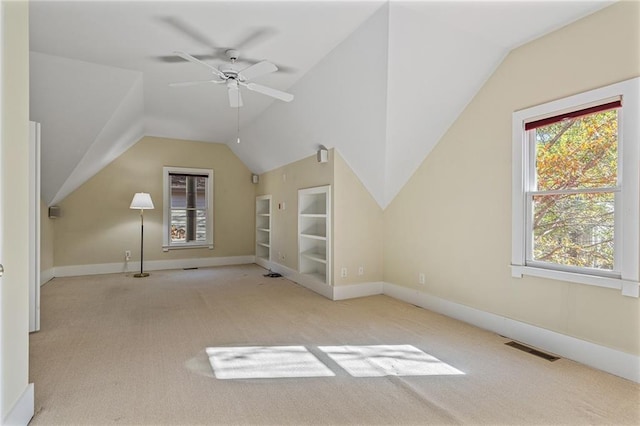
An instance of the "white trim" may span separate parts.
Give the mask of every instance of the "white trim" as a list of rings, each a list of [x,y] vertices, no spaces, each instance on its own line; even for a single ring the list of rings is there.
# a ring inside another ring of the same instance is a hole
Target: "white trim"
[[[161,260],[145,261],[144,267],[145,271],[151,271],[177,269],[200,267],[209,267],[248,264],[255,263],[255,255],[247,255],[245,256],[215,257],[203,258]],[[90,275],[133,272],[139,271],[135,266],[131,268],[127,266],[127,263],[120,262],[114,263],[79,265],[61,266],[53,268],[55,277],[60,277]]]
[[[214,249],[214,193],[214,169],[192,168],[165,166],[163,170],[163,252],[178,249],[203,248],[207,247],[210,249]],[[205,242],[200,242],[178,243],[171,244],[169,236],[170,216],[171,208],[170,201],[169,176],[171,173],[182,174],[207,175],[208,179],[206,191],[207,197],[207,229],[206,231],[207,237]]]
[[[622,295],[630,297],[633,297],[638,298],[640,295],[640,283],[636,282],[626,281],[622,281]]]
[[[316,280],[310,283],[308,277],[280,264],[271,262],[270,269],[301,285],[329,299],[336,300],[382,294],[467,323],[512,339],[624,378],[640,383],[640,356],[630,354],[549,330],[433,296],[418,290],[385,282],[374,282],[332,287]]]
[[[266,269],[270,269],[271,267],[272,262],[268,260],[261,258],[260,258],[256,256],[255,263],[260,266]]]
[[[640,161],[640,124],[637,118],[640,114],[640,78],[636,77],[632,79],[514,112],[512,116],[512,252],[511,256],[512,276],[533,275],[547,278],[624,290],[623,295],[632,296],[637,293],[628,283],[640,283],[640,198],[639,193],[640,169],[637,165]],[[527,265],[528,250],[530,245],[527,236],[528,229],[527,218],[527,185],[530,180],[532,153],[528,152],[527,133],[524,129],[524,123],[549,114],[555,115],[560,111],[575,109],[616,97],[622,97],[623,107],[619,113],[619,168],[618,183],[622,188],[622,192],[616,198],[616,260],[622,278],[600,277],[579,273],[560,271]]]
[[[29,121],[29,237],[32,243],[29,246],[29,332],[34,332],[40,330],[40,254],[41,218],[40,214],[41,206],[41,186],[40,182],[41,158],[41,124],[33,121]]]
[[[2,422],[2,425],[7,426],[26,426],[30,421],[34,415],[35,400],[34,397],[34,384],[30,383],[26,388]]]
[[[260,259],[256,259],[256,264],[270,270],[281,274],[286,278],[333,301],[383,294],[383,282],[369,282],[338,286],[332,286],[316,279],[307,274],[302,274],[288,267],[272,261],[268,262],[262,261],[258,263]]]
[[[255,220],[254,224],[255,226],[254,232],[255,236],[255,245],[256,263],[268,269],[268,262],[270,262],[272,258],[271,242],[272,242],[272,194],[266,194],[264,195],[256,196],[255,207]],[[259,217],[261,222],[265,215],[268,215],[268,234],[269,238],[268,243],[268,259],[258,257],[259,247],[261,247],[258,238],[259,233],[258,228]],[[258,213],[258,206],[264,201],[268,201],[268,213]]]
[[[592,275],[588,275],[579,273],[526,266],[516,265],[511,265],[512,277],[520,278],[524,275],[560,280],[570,282],[621,290],[625,287],[630,289],[629,285],[637,285],[640,283],[627,280],[623,280],[616,278]]]
[[[41,271],[40,276],[40,286],[44,285],[45,284],[55,277],[55,268],[51,268]]]
[[[363,297],[383,294],[384,288],[384,282],[363,282],[365,283],[360,283],[341,285],[333,287],[333,300],[342,300]]]
[[[640,356],[620,351],[511,319],[436,297],[417,290],[385,282],[384,287],[384,294],[389,296],[421,307],[493,332],[518,341],[624,378],[640,383]]]
[[[333,291],[332,286],[316,279],[306,274],[301,274],[297,271],[281,264],[271,261],[266,268],[271,270],[271,271],[279,273],[288,279],[297,283],[333,301]]]

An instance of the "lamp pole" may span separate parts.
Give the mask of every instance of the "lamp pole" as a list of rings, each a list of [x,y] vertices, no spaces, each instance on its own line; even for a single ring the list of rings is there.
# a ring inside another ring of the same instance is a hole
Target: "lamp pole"
[[[140,250],[140,272],[133,275],[137,278],[146,277],[150,274],[143,271],[143,261],[144,239],[144,218],[143,214],[145,209],[154,209],[154,206],[150,196],[148,193],[136,193],[131,203],[130,208],[133,209],[140,209],[141,227]]]
[[[141,227],[141,240],[140,238],[141,246],[140,267],[140,273],[134,274],[134,277],[138,278],[145,277],[149,276],[149,273],[147,273],[143,272],[143,247],[144,225],[144,220],[143,215],[144,209],[140,209]]]

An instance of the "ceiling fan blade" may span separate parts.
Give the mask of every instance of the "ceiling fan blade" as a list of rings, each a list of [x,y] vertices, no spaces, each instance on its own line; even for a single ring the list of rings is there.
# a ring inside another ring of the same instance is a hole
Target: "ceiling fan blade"
[[[163,21],[175,29],[190,37],[197,42],[210,49],[216,49],[215,44],[205,34],[201,32],[197,29],[179,18],[172,16],[166,16],[159,19]]]
[[[170,88],[171,87],[184,87],[197,85],[201,84],[212,83],[218,84],[226,82],[222,80],[203,80],[201,81],[195,81],[179,82],[169,83]]]
[[[280,73],[292,73],[297,72],[297,69],[295,68],[280,64],[275,63],[271,62],[277,67],[277,71]],[[253,64],[260,62],[258,59],[249,57],[243,55],[240,59],[241,61]],[[198,55],[198,57],[203,59],[207,59],[206,56],[202,55]]]
[[[254,83],[245,83],[244,86],[250,90],[258,92],[275,98],[286,102],[290,102],[294,99],[294,95],[275,89]]]
[[[239,73],[240,78],[244,78],[246,80],[251,80],[259,76],[269,73],[277,71],[278,69],[275,65],[267,61],[261,61],[242,70]]]
[[[256,44],[259,40],[264,38],[268,38],[276,34],[276,32],[273,28],[265,27],[260,27],[253,29],[250,33],[245,35],[244,38],[237,43],[235,45],[237,49],[246,49]]]
[[[223,78],[226,78],[222,72],[213,66],[204,62],[185,52],[179,51],[175,51],[174,53],[179,56],[188,61],[205,66],[206,67],[211,70],[215,74]]]
[[[170,55],[152,56],[151,58],[157,61],[168,63],[183,63],[184,59],[174,54]],[[191,55],[202,61],[207,60],[211,60],[220,59],[222,55],[210,54],[201,54],[203,55],[197,54],[199,55]]]
[[[233,108],[238,108],[243,106],[242,98],[240,93],[239,88],[237,85],[233,85],[229,85],[228,93],[230,105]]]

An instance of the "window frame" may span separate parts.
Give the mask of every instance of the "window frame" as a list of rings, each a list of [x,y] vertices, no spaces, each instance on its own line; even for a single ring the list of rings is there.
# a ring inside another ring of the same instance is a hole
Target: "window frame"
[[[190,168],[165,166],[163,169],[163,251],[179,249],[202,248],[214,249],[214,232],[214,173],[212,169]],[[171,214],[170,174],[180,174],[205,176],[208,178],[206,192],[207,201],[206,224],[206,239],[204,242],[196,241],[176,243],[172,243],[170,238]]]
[[[512,276],[518,278],[528,275],[622,290],[623,295],[638,297],[640,292],[640,198],[639,194],[640,168],[639,164],[640,140],[639,120],[640,112],[640,78],[635,78],[514,112],[512,118],[512,245],[511,267]],[[620,98],[623,106],[618,110],[618,191],[615,195],[615,250],[614,271],[594,271],[587,268],[551,265],[542,262],[528,261],[531,238],[528,234],[531,208],[529,193],[535,159],[529,131],[525,130],[526,123],[605,103]]]

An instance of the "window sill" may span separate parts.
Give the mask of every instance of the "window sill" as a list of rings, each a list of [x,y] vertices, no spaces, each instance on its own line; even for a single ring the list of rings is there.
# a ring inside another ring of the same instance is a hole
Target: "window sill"
[[[640,283],[638,282],[615,278],[605,277],[562,271],[541,268],[529,266],[515,265],[511,265],[512,277],[521,278],[525,275],[545,278],[595,286],[614,289],[621,290],[622,295],[637,298],[640,296]]]
[[[212,244],[186,244],[184,245],[170,245],[172,246],[163,245],[163,252],[167,252],[171,250],[197,249],[200,249],[207,248],[211,250],[214,248]]]

